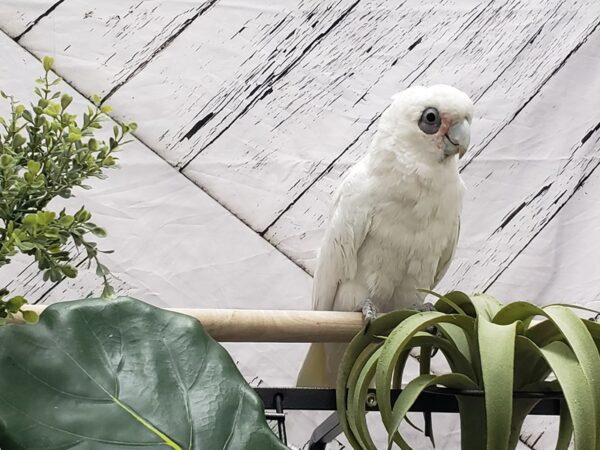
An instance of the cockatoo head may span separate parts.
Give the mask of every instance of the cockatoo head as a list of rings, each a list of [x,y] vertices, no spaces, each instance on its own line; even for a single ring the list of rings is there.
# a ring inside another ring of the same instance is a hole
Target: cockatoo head
[[[470,126],[472,119],[473,103],[467,95],[458,89],[445,85],[435,85],[430,87],[417,86],[411,87],[393,96],[393,101],[382,117],[382,124],[387,134],[392,136],[401,146],[403,150],[412,152],[419,156],[431,161],[444,162],[458,154],[461,158],[468,148],[470,141]]]

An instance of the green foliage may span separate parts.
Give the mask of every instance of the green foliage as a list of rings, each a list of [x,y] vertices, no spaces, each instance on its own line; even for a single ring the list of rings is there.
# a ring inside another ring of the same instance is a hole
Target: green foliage
[[[279,450],[285,449],[268,427],[260,399],[245,381],[227,352],[206,334],[198,321],[188,316],[163,310],[130,298],[121,298],[107,303],[100,298],[53,304],[41,314],[39,323],[33,326],[10,324],[0,328],[0,446],[4,449],[128,449],[140,447],[147,449],[195,449]]]
[[[108,297],[114,293],[109,281],[110,272],[99,261],[97,244],[89,239],[90,235],[105,237],[106,231],[91,221],[91,214],[84,207],[71,214],[64,209],[58,212],[46,209],[54,197],[69,198],[73,196],[73,189],[78,187],[89,189],[83,182],[90,177],[104,178],[103,169],[114,167],[117,161],[115,154],[125,142],[125,136],[137,126],[133,123],[113,127],[113,136],[105,141],[94,136],[111,108],[101,105],[98,96],[93,97],[94,106],[89,107],[81,119],[67,111],[73,99],[71,95],[55,90],[61,79],[51,79],[52,58],[46,56],[43,60],[44,76],[36,81],[35,93],[38,100],[29,106],[21,105],[1,90],[0,95],[10,103],[11,111],[9,118],[0,117],[0,268],[11,262],[11,257],[20,252],[34,258],[45,280],[56,282],[66,277],[75,278],[79,270],[73,263],[74,255],[82,254],[84,262],[95,263],[97,273],[104,283],[103,296]],[[8,297],[9,291],[0,288],[0,324],[19,310],[25,299],[21,296]],[[24,316],[26,320],[37,320],[31,312]]]
[[[338,413],[344,432],[355,449],[375,449],[366,421],[366,401],[369,387],[375,381],[377,403],[381,412],[381,418],[389,434],[389,449],[395,443],[403,450],[411,448],[399,431],[399,427],[410,408],[422,392],[430,387],[438,386],[462,390],[484,390],[484,397],[457,396],[460,411],[462,450],[511,450],[516,448],[523,421],[540,399],[513,397],[513,391],[542,391],[561,390],[565,398],[561,414],[557,450],[567,449],[573,435],[577,450],[600,449],[600,323],[580,318],[572,311],[577,306],[555,305],[541,307],[525,302],[516,302],[503,305],[489,295],[469,295],[455,291],[439,297],[433,312],[399,311],[387,314],[371,323],[367,334],[358,334],[349,345],[339,370],[337,389]],[[405,366],[410,352],[420,348],[421,374],[407,384],[393,405],[390,396],[390,388],[400,388]],[[451,373],[430,374],[431,349],[437,349],[450,367]]]

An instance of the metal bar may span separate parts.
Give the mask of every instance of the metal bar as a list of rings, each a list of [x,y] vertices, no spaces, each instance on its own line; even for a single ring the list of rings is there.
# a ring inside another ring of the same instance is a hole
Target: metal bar
[[[325,388],[291,388],[259,387],[254,389],[263,402],[265,409],[276,410],[280,414],[283,410],[282,405],[284,401],[286,410],[336,410],[336,390]],[[456,395],[469,396],[483,396],[483,391],[461,391],[443,388],[433,388],[421,394],[409,411],[414,412],[439,413],[459,413]],[[514,398],[531,398],[540,400],[530,414],[535,415],[560,415],[560,406],[563,395],[557,392],[514,392]],[[309,441],[308,450],[325,450],[326,444],[334,440],[342,431],[335,411],[314,430]],[[392,402],[396,401],[402,390],[397,389],[391,389],[391,396]],[[283,429],[279,428],[280,438],[286,444],[285,425]],[[370,412],[378,409],[377,404],[366,406]],[[374,389],[369,389],[370,393],[375,393]]]
[[[276,394],[274,398],[275,402],[275,408],[276,412],[279,416],[277,419],[279,439],[287,446],[287,436],[285,424],[285,415],[283,411],[283,394]]]
[[[336,411],[336,389],[320,388],[290,388],[260,387],[255,389],[266,409],[276,410],[275,396],[280,394],[287,410],[323,410]],[[429,390],[421,394],[409,411],[414,412],[451,413],[458,413],[458,404],[454,395],[477,396],[482,396],[482,391],[458,391],[440,388]],[[535,415],[560,415],[560,402],[563,397],[561,393],[523,392],[516,392],[514,398],[535,398],[541,400],[530,414]],[[391,394],[392,402],[396,401],[401,391],[397,389],[392,389]],[[370,410],[378,410],[377,405],[366,408]]]

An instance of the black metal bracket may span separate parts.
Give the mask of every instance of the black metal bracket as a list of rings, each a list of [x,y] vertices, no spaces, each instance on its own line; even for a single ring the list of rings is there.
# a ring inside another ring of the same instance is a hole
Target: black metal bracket
[[[267,414],[267,419],[277,420],[280,440],[287,445],[284,405],[286,410],[336,410],[336,390],[325,388],[291,388],[259,387],[254,389],[261,399],[266,410],[276,410]],[[485,394],[481,390],[462,391],[444,388],[431,388],[421,394],[409,411],[414,412],[437,413],[459,413],[456,395],[481,397]],[[536,415],[560,415],[561,400],[564,398],[560,392],[528,392],[522,391],[513,393],[515,398],[528,398],[541,400],[529,414]],[[326,445],[337,437],[342,432],[336,413],[333,413],[313,431],[309,443],[308,450],[324,450]],[[396,401],[402,390],[397,389],[391,389],[391,396],[392,403]],[[370,402],[365,408],[370,411],[379,410],[376,403]],[[370,393],[376,392],[371,388]]]

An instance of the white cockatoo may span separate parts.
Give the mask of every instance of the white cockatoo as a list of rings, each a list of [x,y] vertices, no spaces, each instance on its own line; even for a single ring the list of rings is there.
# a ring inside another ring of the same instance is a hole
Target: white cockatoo
[[[382,115],[377,132],[365,156],[351,168],[341,182],[334,196],[328,227],[325,234],[314,277],[313,310],[362,311],[368,321],[373,317],[375,311],[386,312],[399,309],[423,307],[424,295],[416,289],[432,289],[446,272],[457,244],[464,186],[458,171],[458,157],[462,157],[469,145],[473,103],[465,93],[447,85],[437,85],[429,87],[415,86],[396,94],[390,106]],[[311,344],[298,378],[298,386],[335,386],[337,370],[346,344]]]

